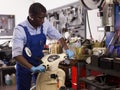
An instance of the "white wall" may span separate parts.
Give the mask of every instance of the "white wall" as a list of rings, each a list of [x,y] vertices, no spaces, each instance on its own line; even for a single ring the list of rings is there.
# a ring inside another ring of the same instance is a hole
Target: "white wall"
[[[78,1],[80,0],[34,0],[37,1],[43,4],[47,9],[48,10],[52,9],[66,5],[74,2]]]
[[[32,3],[32,0],[1,0],[0,3],[0,14],[11,14],[15,15],[15,20],[16,24],[20,22],[26,18],[27,17],[29,5]]]

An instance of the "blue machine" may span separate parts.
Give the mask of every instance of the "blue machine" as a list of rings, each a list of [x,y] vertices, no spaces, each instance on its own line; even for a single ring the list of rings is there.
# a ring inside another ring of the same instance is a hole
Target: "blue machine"
[[[120,33],[120,7],[118,2],[114,2],[114,7],[113,5],[114,9],[114,24],[113,28],[114,26],[114,31],[110,32],[112,31],[106,32],[106,48],[107,46],[109,56],[113,56],[115,54],[112,54],[116,52],[116,56],[119,57],[120,57],[120,42],[119,38],[118,33]]]

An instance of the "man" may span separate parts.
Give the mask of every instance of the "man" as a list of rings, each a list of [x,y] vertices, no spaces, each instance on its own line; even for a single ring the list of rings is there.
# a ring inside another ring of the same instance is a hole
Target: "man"
[[[44,56],[42,51],[46,42],[46,36],[50,37],[49,38],[58,40],[61,44],[65,50],[69,58],[73,57],[74,53],[70,50],[69,50],[67,45],[62,36],[48,21],[45,17],[47,16],[46,13],[46,9],[42,4],[38,3],[34,3],[30,6],[29,11],[29,15],[25,21],[17,25],[14,30],[13,35],[12,44],[13,42],[12,49],[12,57],[17,61],[16,63],[16,67],[17,85],[17,90],[30,90],[31,84],[31,80],[33,75],[35,78],[35,80],[37,76],[35,72],[43,72],[45,71],[45,67],[41,65],[39,60]]]

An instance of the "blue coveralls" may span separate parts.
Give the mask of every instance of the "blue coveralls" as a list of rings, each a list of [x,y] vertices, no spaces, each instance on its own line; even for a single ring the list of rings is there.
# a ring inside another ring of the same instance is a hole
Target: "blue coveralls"
[[[34,66],[36,66],[40,65],[40,62],[39,61],[44,55],[42,51],[44,48],[44,46],[46,42],[46,37],[43,32],[43,26],[42,24],[40,31],[41,29],[41,33],[36,35],[30,35],[29,31],[28,33],[28,28],[24,26],[20,25],[19,26],[23,27],[26,34],[27,40],[27,42],[23,49],[23,55],[28,61],[30,63]],[[18,62],[17,65],[16,69],[17,81],[17,90],[30,90],[32,77],[33,75],[36,81],[37,76],[36,74],[32,74],[32,72],[28,69],[27,69],[19,64]],[[24,49],[26,47],[27,47],[31,50],[32,54],[32,56],[30,57],[27,55]]]

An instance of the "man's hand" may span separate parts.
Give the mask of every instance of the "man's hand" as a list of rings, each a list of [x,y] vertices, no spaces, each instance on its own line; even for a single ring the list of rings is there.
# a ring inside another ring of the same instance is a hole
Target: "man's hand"
[[[45,67],[42,65],[40,65],[36,67],[34,65],[30,70],[35,73],[36,72],[45,72]]]
[[[72,58],[74,56],[74,52],[68,49],[67,48],[66,53],[68,56],[68,58]]]

